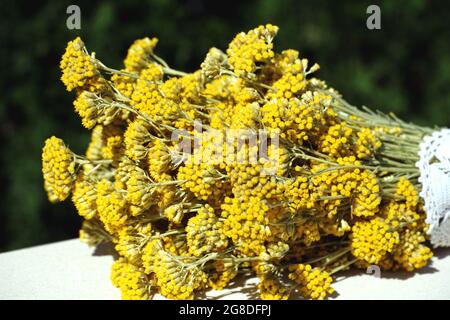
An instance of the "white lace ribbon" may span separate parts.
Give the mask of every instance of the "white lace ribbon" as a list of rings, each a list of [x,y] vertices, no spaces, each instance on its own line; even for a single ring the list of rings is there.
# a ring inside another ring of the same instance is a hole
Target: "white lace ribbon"
[[[424,200],[424,205],[427,216],[426,221],[430,226],[428,231],[430,235],[431,242],[435,247],[442,246],[450,246],[450,129],[444,129],[434,132],[429,136],[425,137],[420,145],[419,155],[420,159],[416,164],[420,171],[419,181],[423,187],[420,195]]]

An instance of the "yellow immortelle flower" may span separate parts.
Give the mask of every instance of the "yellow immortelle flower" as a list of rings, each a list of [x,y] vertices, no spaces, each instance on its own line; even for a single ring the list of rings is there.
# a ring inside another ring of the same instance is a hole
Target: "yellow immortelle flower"
[[[278,31],[278,27],[268,24],[265,26],[261,26],[246,33],[239,33],[231,42],[227,50],[228,60],[234,72],[238,75],[250,76],[249,74],[256,72],[256,63],[261,62],[265,62],[274,57],[273,45],[272,41]]]
[[[117,237],[115,239],[115,248],[117,252],[129,262],[137,266],[143,265],[141,248],[152,235],[152,227],[150,223],[140,223],[132,226],[130,225],[122,227],[117,233]]]
[[[312,185],[311,185],[307,176],[297,176],[297,177],[290,179],[286,182],[285,193],[285,198],[289,199],[291,208],[296,211],[304,209],[310,209],[314,207],[315,203],[311,198],[310,193],[312,189]]]
[[[294,75],[305,72],[304,64],[299,57],[299,51],[291,49],[287,49],[278,54],[275,54],[274,63],[274,67],[271,71],[278,73],[276,78],[281,78],[285,74],[290,74]]]
[[[111,125],[105,127],[103,134],[103,146],[101,150],[104,159],[108,159],[112,160],[112,164],[115,168],[119,164],[124,155],[125,151],[123,140],[124,139],[123,135],[124,133],[121,127]]]
[[[131,99],[132,96],[135,89],[137,79],[126,75],[124,74],[116,73],[111,76],[111,80],[115,88],[124,96],[130,99]],[[124,69],[119,71],[123,72],[128,72],[128,70]]]
[[[150,61],[150,55],[153,54],[153,51],[156,46],[158,42],[157,38],[151,38],[146,37],[146,38],[136,40],[130,47],[128,50],[128,53],[124,62],[126,69],[132,72],[139,72],[146,67]]]
[[[321,137],[319,144],[319,150],[324,153],[332,157],[338,158],[346,156],[349,149],[348,144],[353,133],[353,129],[343,122],[329,127],[328,131],[325,135]]]
[[[270,258],[274,260],[274,261],[278,261],[282,259],[288,252],[290,248],[288,243],[280,241],[276,242],[272,242],[267,245],[267,252]]]
[[[76,91],[74,106],[84,127],[91,130],[91,139],[84,156],[75,155],[56,136],[46,140],[42,156],[44,187],[51,202],[62,201],[72,192],[72,199],[79,214],[85,219],[80,234],[81,239],[91,245],[108,242],[114,245],[118,258],[112,269],[111,280],[121,290],[123,299],[150,299],[155,292],[176,299],[191,299],[206,288],[223,289],[242,271],[259,277],[258,289],[262,299],[285,299],[297,292],[305,298],[323,299],[333,292],[330,275],[354,265],[362,269],[374,263],[384,269],[412,271],[427,265],[432,255],[426,241],[427,227],[423,201],[419,197],[418,170],[415,166],[418,145],[432,130],[353,106],[343,99],[341,94],[322,80],[309,76],[319,69],[318,63],[308,67],[308,61],[292,48],[276,54],[273,43],[278,28],[269,24],[237,35],[230,43],[225,53],[214,47],[209,51],[199,70],[187,73],[173,69],[153,52],[158,39],[141,38],[132,44],[120,70],[106,66],[86,49],[80,38],[70,41],[61,61],[62,79],[68,91]]]
[[[90,160],[99,160],[103,158],[102,149],[104,145],[104,141],[103,136],[104,128],[102,125],[99,125],[95,126],[91,133],[91,138],[88,146],[86,150],[86,158]]]
[[[227,65],[228,65],[227,60],[228,59],[225,53],[218,49],[214,47],[208,51],[204,61],[202,62],[201,67],[202,72],[205,76],[205,77],[213,79],[220,75],[222,71],[226,69]]]
[[[355,148],[356,154],[359,159],[365,159],[373,155],[373,153],[383,145],[376,135],[375,131],[368,128],[363,128],[357,132],[357,139],[355,144]]]
[[[390,201],[382,207],[381,211],[381,215],[390,226],[396,228],[406,223],[412,227],[417,228],[422,225],[423,228],[422,222],[424,217],[420,215],[420,211],[415,208],[409,209],[406,204],[398,201]]]
[[[96,60],[88,54],[82,39],[78,37],[74,40],[69,42],[65,52],[60,63],[60,67],[63,73],[61,79],[68,91],[81,88],[88,89],[98,88],[99,85],[104,86],[106,81],[101,77],[97,65]]]
[[[231,156],[227,161],[226,170],[229,177],[233,193],[236,197],[243,196],[248,196],[263,197],[270,199],[280,197],[283,193],[284,184],[276,180],[276,176],[284,176],[286,172],[288,160],[288,153],[285,147],[281,145],[278,146],[273,144],[269,145],[263,153],[260,150],[261,146],[245,144],[240,147],[236,154]]]
[[[185,236],[185,234],[175,234],[177,235],[167,236],[162,238],[163,242],[163,249],[168,253],[175,256],[190,257],[192,256],[189,252]],[[178,230],[179,233],[182,230]]]
[[[299,97],[308,87],[307,75],[308,75],[316,71],[320,68],[318,64],[314,64],[308,71],[308,59],[299,59],[299,53],[294,50],[287,50],[275,56],[274,63],[276,67],[273,71],[276,75],[276,79],[271,86],[273,88],[268,91],[267,96],[270,98],[285,98],[289,99],[296,96]]]
[[[304,244],[307,246],[319,241],[321,238],[321,231],[319,227],[319,223],[313,219],[309,219],[305,218],[306,219],[300,219],[300,221],[296,223],[294,236],[292,236],[293,240],[302,239]]]
[[[189,190],[197,197],[203,200],[207,200],[213,193],[216,188],[216,182],[219,183],[221,182],[214,177],[215,173],[214,167],[205,163],[198,164],[192,160],[185,163],[184,166],[180,167],[177,177],[178,180],[187,180],[183,185],[183,187]]]
[[[328,212],[328,216],[331,217],[337,214],[341,207],[350,202],[352,205],[353,214],[358,217],[369,217],[374,215],[378,212],[381,201],[380,190],[380,186],[376,175],[369,171],[351,167],[360,165],[360,161],[353,155],[348,157],[339,158],[335,161],[341,166],[332,167],[322,164],[312,166],[311,171],[314,174],[311,179],[313,188],[311,194],[312,198],[319,202],[320,206]]]
[[[156,238],[148,241],[146,245],[143,247],[142,251],[141,262],[142,260],[142,265],[146,274],[150,274],[153,273],[153,269],[156,257],[158,252],[163,249],[163,245],[161,239]]]
[[[220,163],[223,159],[218,155],[214,155],[214,150],[218,150],[216,148],[222,149],[222,145],[218,146],[211,144],[205,133],[203,136],[205,138],[197,150],[194,150],[194,155],[189,155],[185,162],[179,168],[177,175],[177,179],[184,182],[182,185],[184,189],[191,191],[198,199],[213,201],[220,197],[226,186],[223,180],[223,175],[220,169]]]
[[[344,218],[337,219],[334,217],[329,217],[327,216],[323,219],[319,220],[319,224],[320,228],[325,234],[332,235],[339,237],[343,236],[347,233],[351,231],[351,226],[350,226],[348,221]]]
[[[135,160],[139,160],[145,158],[148,152],[148,145],[151,141],[152,137],[149,131],[149,125],[145,122],[141,120],[137,119],[129,124],[127,129],[124,135],[124,141],[126,149],[126,154],[130,159]]]
[[[111,275],[111,280],[114,286],[118,287],[122,294],[122,299],[127,300],[147,300],[151,298],[154,293],[151,288],[151,281],[140,268],[132,264],[127,262],[127,260],[123,258],[117,259],[112,266]]]
[[[150,117],[156,115],[155,106],[151,107],[160,102],[163,98],[158,90],[159,88],[159,84],[163,78],[163,74],[162,67],[158,65],[154,64],[149,64],[142,72],[140,76],[137,80],[131,96],[131,102],[134,107],[138,110],[144,113]]]
[[[185,215],[185,211],[188,211],[183,204],[184,203],[176,203],[165,207],[163,212],[165,217],[171,222],[175,224],[180,224]]]
[[[208,284],[212,289],[217,290],[221,290],[228,286],[229,283],[237,276],[238,272],[238,265],[229,260],[228,261],[220,260],[215,260],[213,264],[214,268],[213,273],[209,275]]]
[[[121,108],[121,103],[113,101],[110,97],[104,97],[92,92],[86,91],[82,91],[77,97],[74,102],[74,106],[76,111],[82,119],[82,124],[88,129],[92,129],[96,124],[101,124],[106,126],[111,124],[115,121],[126,120],[129,115],[129,111]]]
[[[219,252],[226,248],[228,244],[227,238],[224,234],[222,228],[223,223],[218,219],[213,208],[206,204],[205,206],[200,208],[195,216],[189,219],[186,228],[186,240],[189,247],[189,252],[195,256],[201,256],[210,252]]]
[[[289,99],[282,97],[280,98],[276,97],[270,100],[261,107],[262,123],[269,129],[273,130],[279,134],[281,138],[289,140],[300,145],[314,142],[327,129],[327,125],[334,122],[334,115],[330,106],[330,98],[326,95],[315,93],[308,91],[299,98],[294,97]]]
[[[257,129],[259,125],[258,124],[258,120],[260,116],[259,108],[260,109],[258,102],[254,102],[252,103],[248,103],[240,104],[240,103],[234,106],[235,112],[231,120],[230,125],[230,129]]]
[[[157,190],[152,184],[152,182],[147,175],[144,170],[136,167],[130,174],[129,178],[126,183],[127,187],[127,198],[130,202],[132,204],[142,209],[141,211],[149,208],[152,204],[156,203],[155,193]],[[133,216],[140,212],[132,212]]]
[[[152,143],[147,156],[148,170],[150,175],[156,182],[160,182],[168,180],[168,174],[172,168],[172,160],[171,151],[168,145],[165,144],[162,140],[156,139]]]
[[[222,211],[222,217],[225,218],[223,225],[223,231],[226,236],[230,238],[237,247],[238,251],[248,256],[257,256],[266,250],[265,241],[269,239],[271,232],[268,224],[267,213],[269,208],[266,202],[260,198],[254,197],[229,198],[227,197],[221,207]]]
[[[407,271],[414,271],[415,269],[419,269],[427,265],[433,254],[431,249],[422,244],[427,240],[422,232],[407,229],[400,235],[400,243],[396,247],[392,255],[394,260],[398,265],[401,268]]]
[[[232,76],[225,74],[223,74],[211,81],[205,83],[202,94],[204,96],[218,100],[218,104],[222,103],[233,104],[230,107],[234,108],[234,104],[241,103],[248,103],[257,101],[260,97],[260,95],[256,89],[248,85],[243,79]]]
[[[97,193],[96,187],[94,181],[90,181],[87,177],[80,175],[76,181],[74,187],[73,191],[72,200],[80,216],[84,217],[85,219],[89,220],[93,218],[97,215],[97,205],[96,207]]]
[[[120,230],[126,223],[128,219],[128,204],[122,193],[114,189],[113,183],[103,178],[96,186],[98,192],[97,195],[96,204],[100,219],[104,225],[106,230],[112,234],[114,234]]]
[[[273,275],[272,277],[262,276],[258,285],[258,289],[260,293],[260,298],[263,300],[287,300],[289,297],[289,290],[281,284],[279,279]]]
[[[197,267],[187,267],[183,268],[171,255],[161,249],[156,255],[154,262],[153,269],[156,279],[156,283],[159,287],[162,295],[170,299],[178,299],[185,300],[194,298],[194,291],[204,288],[207,284],[207,275]]]
[[[290,272],[289,278],[297,283],[299,292],[303,297],[308,298],[321,300],[326,298],[330,294],[334,293],[334,289],[330,286],[332,282],[332,278],[326,271],[322,271],[317,268],[313,268],[308,264],[297,264],[289,267]]]
[[[353,202],[353,215],[360,217],[369,217],[375,215],[379,210],[379,206],[381,203],[381,199],[379,181],[374,173],[366,170],[362,170],[359,176],[358,186]]]
[[[381,208],[381,214],[387,223],[393,227],[397,227],[406,224],[411,228],[422,231],[427,231],[427,225],[425,224],[422,205],[419,202],[419,198],[417,190],[411,182],[402,176],[396,185],[395,194],[400,198],[398,199],[389,201]]]
[[[201,93],[204,89],[204,79],[203,75],[200,70],[196,72],[179,77],[175,77],[171,78],[164,82],[161,86],[161,90],[164,96],[173,101],[179,103],[185,101],[200,104],[204,103]],[[181,107],[188,107],[184,104],[181,104]]]
[[[357,221],[352,228],[352,233],[350,237],[352,254],[357,258],[372,264],[377,264],[387,253],[391,253],[399,242],[399,235],[397,231],[392,231],[388,224],[383,220],[379,218],[374,218],[368,221]]]
[[[163,72],[162,66],[150,64],[146,69],[142,71],[141,76],[138,80],[132,96],[132,105],[150,119],[156,123],[160,122],[173,127],[183,129],[188,129],[193,122],[195,117],[195,109],[192,104],[203,104],[205,99],[201,95],[203,88],[202,74],[198,72],[178,78],[174,77],[162,82]]]
[[[65,200],[69,196],[76,178],[75,173],[75,159],[74,155],[68,147],[64,144],[63,140],[53,136],[45,141],[45,143],[42,154],[42,170],[45,183],[45,187],[50,201],[52,202]]]
[[[414,210],[417,206],[419,202],[419,196],[417,191],[413,184],[407,179],[403,177],[401,177],[396,187],[396,194],[404,198],[407,208]]]

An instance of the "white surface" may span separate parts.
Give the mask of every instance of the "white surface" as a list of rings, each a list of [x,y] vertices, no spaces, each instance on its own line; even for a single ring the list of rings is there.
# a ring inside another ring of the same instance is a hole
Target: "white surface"
[[[101,255],[101,250],[95,250],[76,240],[71,240],[0,254],[0,299],[120,299],[120,292],[111,285],[109,278],[111,265],[113,258],[109,255]],[[366,274],[363,270],[344,273],[345,277],[339,277],[333,286],[338,293],[335,299],[450,299],[450,249],[442,249],[437,251],[431,265],[415,273],[410,274],[398,273],[381,273],[381,278]],[[252,279],[244,286],[234,285],[230,290],[219,292],[211,292],[206,295],[211,298],[236,299],[246,299],[255,292],[249,284],[256,282]]]

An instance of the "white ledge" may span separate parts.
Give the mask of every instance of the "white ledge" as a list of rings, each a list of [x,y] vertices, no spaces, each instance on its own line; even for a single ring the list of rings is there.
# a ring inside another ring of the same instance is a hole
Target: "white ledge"
[[[0,299],[120,299],[120,293],[110,282],[110,268],[113,261],[112,257],[92,248],[75,239],[0,254]],[[338,294],[333,299],[450,299],[450,248],[439,250],[429,266],[414,273],[391,272],[382,272],[380,278],[367,274],[363,270],[344,273],[345,277],[339,277],[333,285]],[[246,299],[255,291],[248,288],[255,280],[251,279],[244,286],[234,285],[231,289],[219,292],[209,292],[206,297],[218,299]]]

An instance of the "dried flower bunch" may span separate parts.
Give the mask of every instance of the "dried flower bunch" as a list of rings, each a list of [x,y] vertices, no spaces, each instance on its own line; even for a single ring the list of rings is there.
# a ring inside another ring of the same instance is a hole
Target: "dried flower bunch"
[[[277,26],[267,25],[236,35],[225,52],[212,47],[198,71],[186,73],[172,69],[154,51],[158,39],[145,38],[135,41],[130,48],[122,69],[116,70],[106,66],[86,49],[80,37],[70,42],[61,60],[62,80],[68,90],[76,93],[74,107],[92,136],[85,155],[74,154],[60,138],[52,137],[45,142],[42,158],[45,187],[51,202],[63,201],[70,196],[84,222],[79,237],[91,245],[112,242],[120,258],[113,264],[111,280],[121,291],[124,299],[149,299],[156,293],[175,299],[190,299],[208,288],[219,290],[228,286],[241,273],[256,275],[260,281],[257,285],[261,299],[286,299],[297,294],[304,298],[323,299],[332,293],[332,275],[351,266],[362,268],[377,264],[382,269],[414,271],[425,266],[433,255],[427,244],[425,213],[419,195],[418,170],[415,166],[420,140],[433,130],[406,123],[393,116],[353,107],[323,81],[311,76],[320,66],[312,65],[295,50],[274,51],[273,40],[278,30]]]

